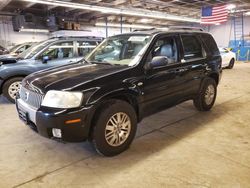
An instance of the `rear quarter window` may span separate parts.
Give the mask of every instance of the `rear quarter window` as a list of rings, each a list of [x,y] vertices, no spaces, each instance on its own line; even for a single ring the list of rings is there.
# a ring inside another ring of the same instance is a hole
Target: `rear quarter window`
[[[209,51],[211,55],[220,55],[220,53],[216,43],[214,39],[211,35],[207,34],[201,34],[201,39],[203,42],[207,47],[207,48]]]

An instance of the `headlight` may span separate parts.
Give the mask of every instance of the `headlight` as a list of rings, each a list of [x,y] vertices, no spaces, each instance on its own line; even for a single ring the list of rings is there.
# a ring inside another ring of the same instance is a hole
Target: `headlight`
[[[43,106],[57,108],[73,108],[78,107],[80,106],[82,101],[83,95],[81,92],[75,92],[61,91],[51,90],[47,92],[43,100],[41,105]]]

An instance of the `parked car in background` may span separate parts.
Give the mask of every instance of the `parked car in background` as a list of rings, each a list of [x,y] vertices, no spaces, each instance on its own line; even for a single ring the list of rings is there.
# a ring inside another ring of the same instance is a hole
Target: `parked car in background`
[[[29,48],[37,44],[38,43],[32,42],[27,42],[29,43],[25,43],[17,45],[13,47],[9,50],[8,54],[2,55],[0,55],[0,64],[3,64],[16,63],[19,53],[20,54]]]
[[[140,31],[109,37],[87,56],[85,61],[37,72],[26,77],[23,81],[16,105],[20,119],[41,135],[48,138],[59,139],[65,141],[79,141],[90,140],[99,153],[106,156],[115,156],[128,148],[133,140],[137,129],[137,123],[147,116],[178,104],[187,100],[193,100],[196,108],[201,111],[207,111],[211,109],[215,101],[222,70],[221,65],[221,57],[217,46],[212,36],[208,33],[197,30],[186,30],[178,30],[162,31],[156,30]]]
[[[220,53],[222,58],[222,66],[223,68],[227,68],[231,69],[235,66],[234,65],[236,59],[236,55],[235,53],[231,51],[226,48],[219,48]]]
[[[17,56],[29,48],[33,45],[37,43],[35,42],[27,42],[25,43],[19,44],[13,47],[9,50],[9,55],[13,56]]]
[[[1,46],[0,47],[0,55],[3,55],[8,53],[8,50],[5,48]]]
[[[13,63],[0,65],[0,94],[2,94],[10,101],[14,103],[16,95],[20,88],[22,79],[26,76],[34,72],[49,68],[56,66],[59,66],[79,61],[86,55],[90,52],[101,42],[101,38],[91,37],[60,37],[58,38],[53,38],[39,43],[35,46],[25,51],[18,56],[16,63]]]

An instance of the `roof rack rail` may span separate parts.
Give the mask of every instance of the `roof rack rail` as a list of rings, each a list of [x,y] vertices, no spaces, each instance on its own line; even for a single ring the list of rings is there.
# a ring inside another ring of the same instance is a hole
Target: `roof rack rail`
[[[89,36],[55,36],[48,38],[51,39],[73,39],[71,38],[78,39],[97,39],[98,41],[98,39],[102,40],[104,37]]]
[[[144,29],[137,29],[133,30],[133,32],[142,31],[149,31],[157,29],[153,27],[152,28]]]
[[[180,26],[169,26],[169,30],[174,30],[178,29],[183,30],[193,30],[200,31],[204,31],[202,28],[198,27],[194,27]]]
[[[101,38],[103,37],[89,36],[72,36],[63,35],[55,37],[56,38]]]

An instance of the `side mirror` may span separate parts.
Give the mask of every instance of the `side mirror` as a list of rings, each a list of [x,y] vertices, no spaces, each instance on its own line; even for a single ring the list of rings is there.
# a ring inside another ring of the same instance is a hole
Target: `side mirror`
[[[168,64],[168,58],[165,56],[157,56],[153,58],[149,65],[149,67],[153,69],[158,67],[165,66]]]
[[[49,56],[43,56],[42,59],[42,63],[46,64],[48,62],[49,58]]]

